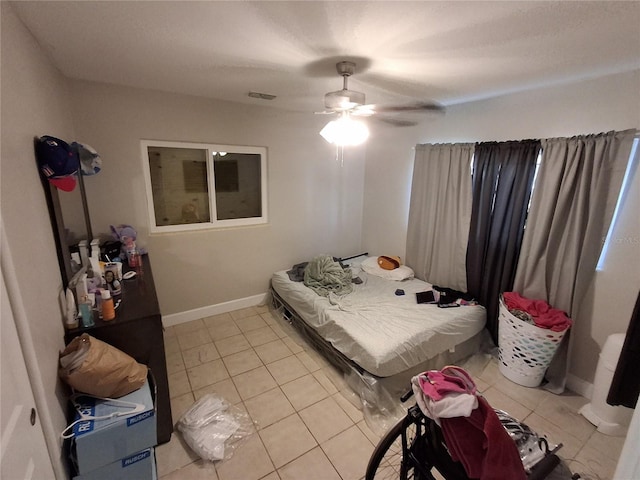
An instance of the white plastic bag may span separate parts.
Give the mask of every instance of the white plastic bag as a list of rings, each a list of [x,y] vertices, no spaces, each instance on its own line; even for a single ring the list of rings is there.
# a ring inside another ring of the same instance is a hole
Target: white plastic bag
[[[203,459],[210,461],[216,461],[230,458],[235,447],[240,439],[244,438],[253,432],[253,425],[251,420],[245,412],[229,404],[221,397],[215,394],[206,394],[186,411],[176,425],[189,447]]]

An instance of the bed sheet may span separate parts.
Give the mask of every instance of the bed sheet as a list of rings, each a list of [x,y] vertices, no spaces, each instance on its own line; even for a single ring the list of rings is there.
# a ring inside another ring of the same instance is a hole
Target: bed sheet
[[[431,289],[431,285],[418,279],[391,281],[361,271],[357,273],[364,283],[355,286],[352,293],[342,297],[331,296],[327,298],[318,295],[301,282],[292,282],[284,270],[272,275],[272,287],[298,314],[303,320],[339,351],[373,375],[387,377],[403,372],[464,342],[480,332],[484,327],[486,319],[485,309],[481,306],[467,306],[445,309],[429,304],[417,304],[415,292]],[[404,289],[405,295],[395,296],[396,289]]]

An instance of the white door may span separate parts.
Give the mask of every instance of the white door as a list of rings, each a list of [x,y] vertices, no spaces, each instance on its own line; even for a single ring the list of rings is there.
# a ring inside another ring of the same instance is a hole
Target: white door
[[[5,480],[20,480],[24,479],[45,480],[55,478],[40,422],[36,411],[34,397],[28,377],[25,363],[18,337],[13,314],[4,280],[4,276],[0,274],[1,293],[0,303],[1,307],[0,318],[0,429],[1,456],[0,461],[0,479]]]

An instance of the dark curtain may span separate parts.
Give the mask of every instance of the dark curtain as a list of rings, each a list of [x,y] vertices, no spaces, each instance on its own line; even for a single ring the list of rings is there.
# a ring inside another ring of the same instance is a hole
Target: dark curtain
[[[487,328],[495,344],[498,345],[498,306],[500,293],[511,290],[513,283],[523,236],[526,218],[540,146],[539,140],[479,143],[476,147],[472,174],[473,190],[472,212],[469,239],[467,250],[467,290],[487,309]]]
[[[627,331],[625,339],[609,391],[607,399],[607,403],[615,406],[620,405],[630,408],[635,408],[637,403],[640,391],[640,376],[637,371],[640,365],[640,294],[639,292]]]

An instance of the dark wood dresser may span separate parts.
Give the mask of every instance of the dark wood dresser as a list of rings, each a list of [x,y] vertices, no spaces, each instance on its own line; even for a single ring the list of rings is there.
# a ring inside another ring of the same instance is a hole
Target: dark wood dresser
[[[116,310],[116,319],[109,321],[94,318],[95,326],[86,328],[81,327],[67,331],[65,335],[65,345],[77,336],[86,333],[115,347],[130,355],[141,364],[147,365],[154,375],[157,387],[157,432],[159,445],[170,441],[173,428],[164,344],[163,329],[150,262],[147,254],[142,259],[142,271],[132,279],[122,281],[122,294],[115,298],[116,303],[120,298],[120,303]],[[125,264],[123,271],[131,270]]]

